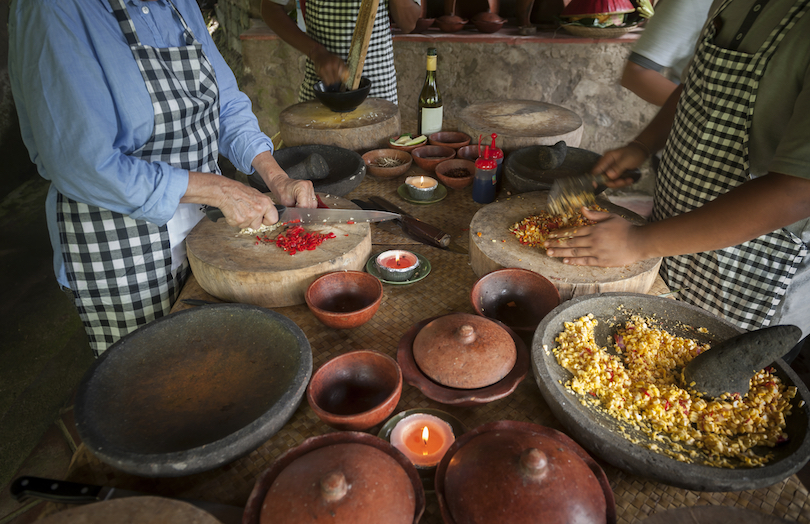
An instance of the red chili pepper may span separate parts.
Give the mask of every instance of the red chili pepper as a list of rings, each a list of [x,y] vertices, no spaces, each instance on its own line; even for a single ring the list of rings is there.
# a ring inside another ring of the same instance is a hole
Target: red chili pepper
[[[355,221],[351,220],[347,221],[346,223],[350,225],[355,224]]]

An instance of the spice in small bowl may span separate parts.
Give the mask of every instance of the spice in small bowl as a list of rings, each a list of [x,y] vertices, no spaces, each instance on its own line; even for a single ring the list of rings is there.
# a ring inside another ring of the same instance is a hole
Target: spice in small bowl
[[[455,189],[462,189],[472,184],[475,172],[475,163],[469,160],[461,159],[457,159],[446,160],[438,164],[435,169],[435,174],[445,186]]]
[[[377,149],[365,153],[362,157],[369,173],[378,178],[393,178],[406,173],[411,166],[412,162],[412,156],[408,152],[395,149]]]

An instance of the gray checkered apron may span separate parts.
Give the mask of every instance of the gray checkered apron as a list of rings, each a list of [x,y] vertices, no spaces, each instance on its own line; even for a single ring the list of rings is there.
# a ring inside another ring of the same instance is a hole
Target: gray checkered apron
[[[752,54],[721,48],[714,44],[715,28],[709,23],[701,40],[681,96],[672,130],[664,150],[654,196],[653,219],[660,220],[692,210],[749,180],[749,132],[760,79],[773,53],[785,35],[808,9],[810,0],[796,2],[758,51]],[[796,236],[783,228],[739,245],[715,251],[666,258],[662,265],[662,274],[670,288],[679,289],[684,300],[725,318],[747,330],[768,326],[797,267],[807,255],[809,248]],[[729,4],[726,0],[719,10]]]
[[[68,280],[92,348],[97,356],[117,340],[142,325],[168,313],[179,292],[188,271],[187,260],[173,272],[170,239],[167,225],[160,226],[68,198],[60,193],[57,200],[57,218]],[[141,44],[122,0],[108,0],[141,71],[154,107],[154,129],[151,137],[143,146],[128,154],[146,161],[163,161],[177,168],[206,172],[218,172],[219,97],[215,74],[199,43],[173,4],[169,3],[184,28],[185,46],[158,49]],[[182,204],[196,209],[184,209],[185,213],[201,213],[198,205]]]
[[[329,51],[338,55],[345,61],[348,55],[361,0],[306,0],[304,15],[308,35],[321,44]],[[369,96],[386,99],[394,103],[398,103],[396,84],[396,76],[387,0],[380,0],[367,55],[364,64],[362,75],[370,79],[372,83]],[[313,85],[320,81],[312,61],[307,59],[305,77],[299,92],[299,102],[314,99]]]

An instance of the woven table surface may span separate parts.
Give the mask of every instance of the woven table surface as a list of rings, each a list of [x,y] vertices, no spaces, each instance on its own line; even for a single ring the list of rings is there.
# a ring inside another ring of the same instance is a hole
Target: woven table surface
[[[302,305],[274,309],[292,320],[304,331],[312,347],[314,370],[333,357],[353,350],[369,349],[385,353],[395,358],[399,340],[410,327],[424,319],[453,312],[473,313],[469,294],[476,277],[469,265],[469,255],[429,247],[407,238],[394,223],[385,223],[372,226],[374,253],[400,245],[426,256],[433,269],[425,279],[410,285],[384,285],[384,297],[378,312],[369,322],[355,329],[335,330],[325,327]],[[258,476],[285,451],[300,444],[307,438],[335,431],[317,418],[304,399],[294,415],[278,433],[252,453],[218,469],[186,477],[151,479],[129,475],[102,463],[82,445],[76,452],[70,465],[67,480],[131,489],[163,496],[197,499],[244,506]],[[795,475],[769,488],[737,492],[696,492],[673,487],[628,474],[600,461],[607,474],[616,499],[618,523],[640,522],[653,513],[684,506],[715,505],[734,506],[801,522],[810,522],[810,507],[807,491]],[[425,397],[417,388],[404,384],[401,399],[394,413],[415,408],[430,408],[443,410],[458,418],[470,429],[489,422],[504,420],[531,422],[564,431],[544,400],[530,372],[514,393],[503,399],[483,405],[463,408],[442,405]],[[343,198],[365,199],[370,195],[381,196],[422,220],[440,227],[453,237],[453,242],[465,248],[468,244],[468,224],[480,206],[472,201],[470,188],[448,191],[447,199],[432,205],[409,204],[397,196],[397,189],[404,179],[380,180],[367,176],[361,185]],[[182,292],[174,311],[189,308],[180,300],[190,298],[217,301],[203,290],[192,276]],[[423,524],[442,523],[436,496],[429,491]],[[668,291],[660,277],[649,293],[658,294]],[[68,506],[51,504],[46,515]],[[503,189],[498,198],[516,198]],[[376,436],[380,425],[366,431]],[[417,167],[407,174],[417,174]]]

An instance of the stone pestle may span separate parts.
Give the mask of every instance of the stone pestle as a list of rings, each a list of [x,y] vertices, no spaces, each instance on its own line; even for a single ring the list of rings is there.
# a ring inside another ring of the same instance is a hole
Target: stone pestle
[[[328,177],[329,173],[329,167],[323,156],[317,153],[313,153],[299,163],[292,166],[285,171],[291,179],[302,180],[321,180]]]

